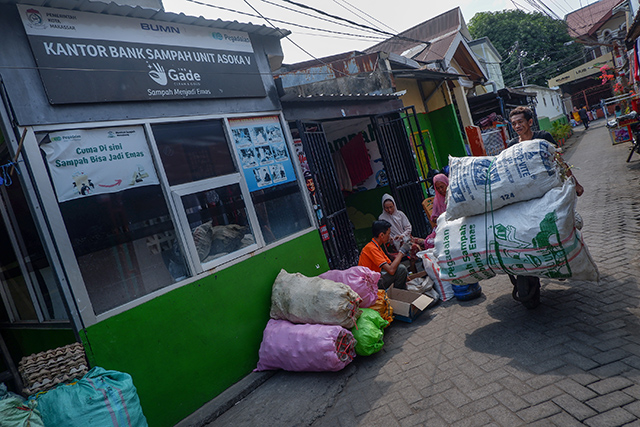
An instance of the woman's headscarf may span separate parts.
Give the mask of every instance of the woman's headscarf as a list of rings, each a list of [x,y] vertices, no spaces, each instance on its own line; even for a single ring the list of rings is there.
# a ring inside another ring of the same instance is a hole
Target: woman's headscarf
[[[384,194],[382,198],[382,206],[383,210],[379,217],[379,220],[387,220],[391,225],[391,237],[402,235],[408,237],[411,235],[412,227],[408,219],[404,213],[399,210],[393,197],[388,194]],[[395,207],[395,212],[390,215],[384,209],[384,205],[387,200],[392,201]]]
[[[432,219],[437,219],[440,215],[446,211],[446,197],[442,195],[436,190],[433,204],[432,215]],[[449,184],[449,180],[447,176],[443,174],[436,174],[433,179],[435,190],[435,183],[440,182],[446,184],[448,189]]]

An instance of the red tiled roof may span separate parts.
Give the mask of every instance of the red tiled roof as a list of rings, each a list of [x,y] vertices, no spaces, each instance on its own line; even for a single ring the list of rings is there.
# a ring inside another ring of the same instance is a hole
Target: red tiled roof
[[[568,26],[569,35],[574,38],[578,38],[589,35],[605,21],[612,16],[611,12],[614,7],[625,0],[601,0],[570,13],[565,16],[565,20]]]

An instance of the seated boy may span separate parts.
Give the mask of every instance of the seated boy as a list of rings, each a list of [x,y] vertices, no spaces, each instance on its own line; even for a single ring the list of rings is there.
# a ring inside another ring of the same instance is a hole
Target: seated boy
[[[360,255],[358,265],[367,267],[373,271],[381,272],[382,274],[378,284],[378,289],[387,289],[393,283],[395,288],[400,289],[406,289],[406,281],[408,274],[407,268],[401,264],[402,257],[399,253],[392,262],[382,248],[390,241],[390,230],[391,224],[385,220],[374,221],[372,228],[373,239],[363,249]],[[404,256],[410,252],[411,246],[411,242],[405,242],[399,250]]]

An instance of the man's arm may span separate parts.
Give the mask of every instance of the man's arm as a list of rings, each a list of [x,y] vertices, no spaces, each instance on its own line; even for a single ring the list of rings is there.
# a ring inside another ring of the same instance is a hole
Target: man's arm
[[[405,242],[400,249],[398,254],[391,263],[385,263],[381,265],[381,269],[387,272],[388,274],[393,275],[396,273],[397,268],[401,262],[404,255],[406,255],[410,252],[411,244],[410,242]]]

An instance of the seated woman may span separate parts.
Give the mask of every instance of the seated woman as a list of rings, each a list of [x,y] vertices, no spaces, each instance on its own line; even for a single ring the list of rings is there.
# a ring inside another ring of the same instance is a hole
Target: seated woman
[[[432,213],[430,218],[433,222],[437,222],[438,217],[446,211],[446,194],[449,184],[449,180],[447,176],[443,174],[436,174],[433,179],[435,190],[435,194]],[[434,248],[434,241],[436,233],[436,228],[434,227],[431,234],[424,240],[424,249]]]
[[[401,211],[397,209],[394,198],[388,194],[384,194],[382,198],[382,204],[383,210],[378,219],[387,221],[391,224],[390,233],[390,243],[393,243],[397,252],[404,242],[410,240],[411,238],[412,227],[406,215]]]

